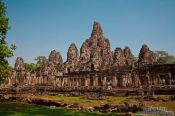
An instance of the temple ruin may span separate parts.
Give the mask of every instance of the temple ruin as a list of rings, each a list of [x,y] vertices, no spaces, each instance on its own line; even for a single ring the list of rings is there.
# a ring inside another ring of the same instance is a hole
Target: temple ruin
[[[103,32],[101,26],[98,22],[94,22],[92,32],[90,37],[84,41],[80,49],[80,53],[77,48],[75,43],[72,43],[68,49],[67,55],[67,59],[64,63],[60,53],[54,50],[50,54],[47,60],[44,61],[40,70],[29,72],[25,69],[24,61],[20,56],[16,60],[14,70],[11,75],[8,79],[8,87],[22,87],[20,88],[28,87],[43,87],[50,88],[58,90],[83,90],[90,91],[100,90],[111,91],[129,89],[135,90],[136,89],[143,89],[146,91],[150,88],[159,88],[163,87],[170,88],[174,88],[175,84],[175,64],[168,64],[162,65],[157,63],[156,58],[154,52],[150,50],[148,46],[144,44],[140,50],[139,56],[136,60],[131,51],[129,47],[121,48],[117,48],[113,51],[111,50],[110,43],[108,39],[104,37]]]

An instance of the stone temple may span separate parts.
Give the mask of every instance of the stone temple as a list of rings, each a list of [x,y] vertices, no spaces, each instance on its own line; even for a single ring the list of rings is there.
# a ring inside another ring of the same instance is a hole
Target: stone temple
[[[68,49],[67,54],[67,59],[64,63],[61,55],[59,51],[54,50],[50,52],[48,59],[43,62],[41,69],[30,72],[26,70],[24,65],[24,61],[20,56],[16,60],[14,70],[11,75],[8,79],[8,87],[33,88],[40,88],[51,89],[57,91],[94,91],[100,90],[101,91],[116,91],[116,94],[120,90],[130,90],[141,89],[144,91],[150,90],[147,88],[154,88],[151,90],[159,90],[156,92],[161,92],[158,88],[164,87],[165,88],[170,88],[174,87],[175,83],[175,64],[166,64],[162,65],[157,63],[155,55],[153,51],[152,52],[146,44],[142,45],[138,58],[137,60],[132,53],[131,49],[129,47],[121,48],[116,48],[112,52],[110,45],[110,41],[104,36],[103,31],[101,26],[98,22],[94,22],[92,32],[90,37],[84,41],[79,51],[75,43],[72,43]]]

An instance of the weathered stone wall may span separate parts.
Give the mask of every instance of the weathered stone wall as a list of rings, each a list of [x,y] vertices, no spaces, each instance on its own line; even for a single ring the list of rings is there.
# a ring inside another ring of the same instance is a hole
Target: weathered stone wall
[[[104,89],[123,88],[131,88],[152,87],[157,87],[167,85],[175,85],[175,65],[173,64],[168,64],[166,65],[147,65],[139,69],[135,70],[124,70],[109,72],[111,71],[83,71],[68,73],[67,74],[63,76],[49,75],[42,75],[36,76],[36,74],[19,70],[14,71],[12,75],[9,79],[9,85],[12,86],[40,86],[44,86],[65,87],[85,87],[89,88],[94,87],[101,87]]]
[[[139,70],[139,74],[141,82],[141,84],[147,87],[154,86],[158,86],[171,85],[175,85],[175,64],[165,64],[163,65],[157,64],[153,65],[147,65],[143,67],[142,66]]]

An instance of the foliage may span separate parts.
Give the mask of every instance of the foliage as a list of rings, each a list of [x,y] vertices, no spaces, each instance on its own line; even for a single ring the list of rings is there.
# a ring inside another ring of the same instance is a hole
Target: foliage
[[[16,45],[14,44],[13,43],[10,47],[8,44],[6,40],[7,35],[7,31],[10,29],[9,24],[9,20],[7,16],[6,15],[6,7],[2,0],[0,0],[0,81],[2,81],[10,74],[11,70],[11,68],[8,63],[7,58],[11,57],[13,56],[13,52],[16,48]]]
[[[46,57],[44,56],[39,56],[35,58],[36,62],[37,62],[37,64],[41,66],[44,60],[46,60]]]
[[[171,64],[169,63],[175,63],[175,57],[172,55],[171,55],[165,51],[155,51],[155,52],[157,59],[158,63],[163,64],[169,64],[167,63]]]
[[[25,65],[25,69],[28,71],[33,71],[37,69],[37,65],[33,63],[28,64],[30,63],[28,63],[23,64]]]
[[[37,64],[33,63],[28,64],[30,63],[25,63],[25,68],[26,70],[32,72],[30,71],[39,70],[42,66],[42,62],[47,58],[44,56],[39,56],[35,58],[36,63]]]

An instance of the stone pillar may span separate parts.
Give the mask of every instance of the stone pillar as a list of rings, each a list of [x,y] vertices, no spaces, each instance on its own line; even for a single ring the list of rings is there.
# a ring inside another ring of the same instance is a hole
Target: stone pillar
[[[46,84],[47,81],[45,76],[42,76],[43,80],[43,85],[47,85]]]
[[[168,73],[169,85],[173,84],[172,83],[172,77],[170,72]]]
[[[146,73],[147,85],[145,86],[150,87],[150,78],[148,70]]]
[[[161,79],[159,74],[157,74],[158,82],[158,86],[161,86]]]
[[[70,78],[67,78],[67,84],[69,88],[70,86]]]
[[[54,87],[57,87],[57,77],[55,77],[54,80]]]
[[[85,80],[85,86],[88,86],[88,81],[87,83],[88,79],[86,77]]]
[[[79,84],[78,81],[79,83],[79,78],[75,78],[76,80],[76,88]]]
[[[73,78],[71,78],[71,87],[75,86],[73,84]]]
[[[74,77],[72,82],[73,84],[73,88],[75,85],[75,78]]]
[[[64,85],[64,78],[61,78],[61,87],[65,86]]]
[[[125,87],[125,82],[126,84],[125,79],[125,75],[122,74],[121,77],[121,87]]]
[[[63,87],[66,86],[66,80],[67,79],[63,78]]]
[[[36,83],[34,84],[38,85],[40,82],[39,78],[35,77],[35,81]]]
[[[80,81],[81,85],[82,86],[84,87],[85,85],[85,78],[81,78],[81,83]]]
[[[77,86],[80,86],[80,78],[77,78]]]
[[[85,79],[85,86],[89,87],[90,85],[90,78],[88,77],[86,78]]]
[[[98,85],[98,77],[93,77],[93,86],[97,87]]]
[[[59,87],[59,78],[57,78],[57,87]]]
[[[103,79],[103,89],[107,88],[106,87],[107,81],[106,83],[107,79],[106,81],[106,75]]]
[[[115,87],[113,88],[117,87],[117,80],[115,75],[113,78],[112,76],[112,87]]]
[[[68,86],[68,79],[64,77],[65,79],[65,86]]]
[[[79,85],[80,87],[84,85],[82,85],[82,80],[83,79],[79,78]]]
[[[71,77],[70,82],[70,87],[74,86],[73,85],[73,82],[71,81],[73,81]]]
[[[56,76],[55,78],[55,87],[57,87],[57,82],[58,78]]]

